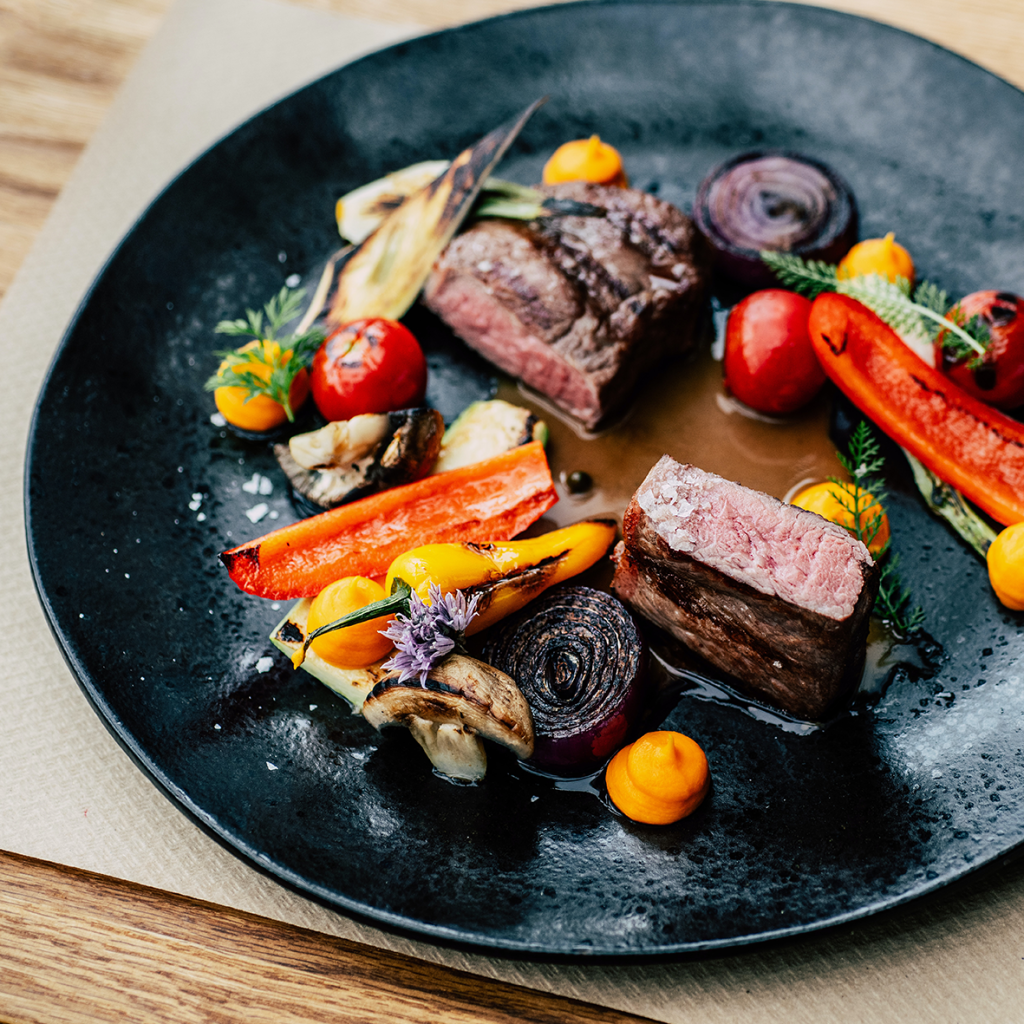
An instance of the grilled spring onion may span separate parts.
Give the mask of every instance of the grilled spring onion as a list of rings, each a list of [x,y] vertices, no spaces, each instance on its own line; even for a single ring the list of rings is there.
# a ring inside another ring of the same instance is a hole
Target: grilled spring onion
[[[335,212],[339,233],[343,239],[352,244],[361,243],[380,226],[383,220],[409,197],[445,173],[450,165],[447,160],[421,162],[394,172],[349,192],[337,201]],[[472,219],[492,217],[529,221],[556,215],[592,216],[602,211],[590,204],[547,196],[538,190],[496,177],[489,177],[483,184],[479,196],[470,213]]]
[[[929,509],[932,513],[946,520],[974,551],[985,561],[989,547],[996,537],[996,533],[971,507],[961,493],[934,474],[904,448],[904,453],[911,467],[915,482]]]

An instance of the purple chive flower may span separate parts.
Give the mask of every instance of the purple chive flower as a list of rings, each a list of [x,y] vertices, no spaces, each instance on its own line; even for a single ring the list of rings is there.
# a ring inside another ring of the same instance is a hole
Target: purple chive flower
[[[475,595],[467,602],[464,594],[458,590],[451,594],[443,594],[439,585],[431,583],[429,590],[429,595],[432,609],[441,623],[447,626],[457,634],[464,634],[471,620],[475,617],[480,595]]]
[[[409,614],[397,614],[391,624],[380,632],[395,644],[397,651],[382,667],[399,673],[399,681],[404,682],[417,676],[423,686],[433,666],[453,652],[471,620],[475,617],[479,594],[468,601],[460,591],[445,596],[438,585],[431,583],[429,591],[430,605],[426,604],[414,590],[409,594]]]

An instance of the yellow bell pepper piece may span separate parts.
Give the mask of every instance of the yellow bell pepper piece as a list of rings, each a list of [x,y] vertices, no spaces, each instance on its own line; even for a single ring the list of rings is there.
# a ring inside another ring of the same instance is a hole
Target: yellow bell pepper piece
[[[429,603],[429,586],[434,582],[447,594],[459,590],[469,597],[479,595],[478,611],[466,633],[476,633],[519,609],[548,588],[580,573],[594,564],[605,554],[615,539],[617,525],[611,520],[588,520],[535,538],[489,544],[457,543],[423,545],[400,556],[390,565],[384,589],[389,594],[396,579],[404,580],[424,601]]]

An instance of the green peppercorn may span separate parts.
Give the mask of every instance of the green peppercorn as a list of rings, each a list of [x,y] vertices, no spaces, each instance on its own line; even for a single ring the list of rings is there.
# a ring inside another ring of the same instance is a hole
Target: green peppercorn
[[[565,479],[565,484],[570,494],[581,494],[591,490],[593,483],[591,476],[586,471],[577,470],[567,475]]]

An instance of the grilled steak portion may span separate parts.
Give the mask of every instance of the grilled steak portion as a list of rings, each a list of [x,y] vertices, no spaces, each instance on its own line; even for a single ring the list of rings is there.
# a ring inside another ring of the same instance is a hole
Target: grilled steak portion
[[[591,430],[624,404],[638,378],[666,354],[684,351],[691,345],[705,291],[708,261],[705,244],[690,220],[675,207],[641,191],[576,182],[543,187],[545,194],[589,204],[604,211],[603,215],[553,217],[529,224],[504,220],[482,220],[454,239],[435,266],[424,290],[424,301],[464,341],[502,369],[533,387]]]
[[[616,550],[617,567],[612,587],[622,599],[742,684],[743,688],[801,718],[820,719],[834,711],[861,678],[869,616],[878,588],[878,570],[866,547],[842,528],[818,516],[665,456],[656,464],[634,496],[623,518],[623,540]]]

